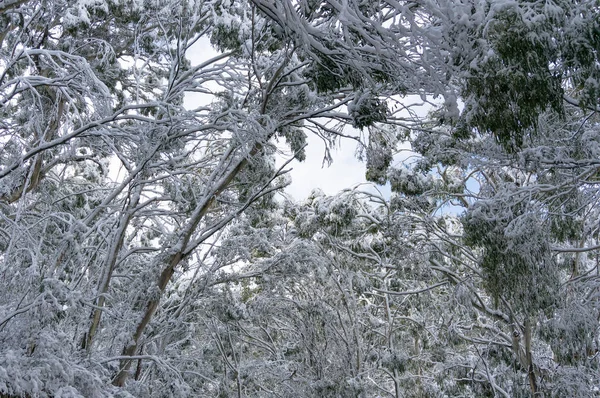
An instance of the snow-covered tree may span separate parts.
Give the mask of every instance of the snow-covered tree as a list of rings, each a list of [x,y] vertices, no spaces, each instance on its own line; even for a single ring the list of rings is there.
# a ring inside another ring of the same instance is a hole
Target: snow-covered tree
[[[600,29],[597,4],[590,1],[529,2],[496,0],[474,1],[252,0],[247,1],[197,0],[176,1],[0,0],[0,300],[0,394],[10,397],[97,396],[468,396],[597,395],[598,339],[598,133]],[[307,134],[317,134],[329,146],[345,136],[355,139],[366,162],[368,180],[392,187],[391,199],[354,190],[330,198],[316,192],[305,203],[281,205],[273,195],[288,183],[285,166],[275,167],[281,140],[289,146],[287,158],[303,160]],[[211,44],[219,54],[195,66],[186,58],[195,43]],[[402,164],[394,164],[397,145],[408,140],[416,156]],[[404,96],[417,95],[432,111],[426,116],[402,102]],[[203,103],[183,107],[186,93],[199,93]]]
[[[286,1],[274,7],[263,2],[179,1],[137,2],[50,1],[2,2],[0,22],[1,159],[2,269],[4,287],[1,299],[1,392],[13,396],[108,396],[123,388],[138,395],[184,395],[195,389],[182,370],[171,364],[182,326],[170,319],[171,310],[189,316],[187,295],[178,288],[193,285],[194,278],[218,277],[220,268],[235,267],[235,263],[222,264],[212,256],[215,244],[229,223],[248,209],[271,200],[272,192],[286,184],[283,171],[274,168],[275,138],[284,137],[296,158],[302,158],[306,131],[317,133],[328,142],[336,138],[345,123],[365,128],[386,118],[385,98],[408,90],[392,68],[393,62],[410,56],[396,50],[416,43],[393,42],[399,22],[390,24],[390,8],[382,3],[373,8],[357,3],[345,10],[338,4],[295,4]],[[194,67],[185,57],[192,44],[208,40],[221,54]],[[183,96],[190,91],[203,94],[209,99],[192,110],[183,107]],[[383,35],[376,39],[387,47],[388,61],[383,68],[368,39]],[[347,11],[362,21],[365,31],[349,31],[346,22]],[[374,105],[379,116],[364,117]],[[415,77],[412,89],[421,90]]]

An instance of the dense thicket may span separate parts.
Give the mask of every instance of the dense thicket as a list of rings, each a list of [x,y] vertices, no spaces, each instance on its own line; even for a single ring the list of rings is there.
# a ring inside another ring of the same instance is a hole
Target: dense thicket
[[[595,1],[448,1],[178,0],[134,1],[3,0],[0,9],[0,397],[248,396],[289,397],[597,396],[600,306],[598,300],[600,121],[600,19]],[[330,198],[317,191],[300,204],[274,195],[289,183],[286,161],[303,160],[307,134],[316,134],[330,147],[340,139],[355,138],[366,163],[367,180],[392,186],[390,198],[352,188]],[[187,57],[195,43],[211,43],[219,55],[193,66]],[[415,156],[399,162],[398,150],[408,142]],[[184,95],[195,92],[202,102],[184,108]],[[419,97],[422,105],[407,105]],[[283,140],[290,150],[281,154]]]

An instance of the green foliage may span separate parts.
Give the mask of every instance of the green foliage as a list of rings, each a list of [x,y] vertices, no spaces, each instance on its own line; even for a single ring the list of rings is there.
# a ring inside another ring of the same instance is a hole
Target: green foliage
[[[370,129],[369,142],[366,152],[366,177],[367,181],[375,182],[380,185],[384,185],[388,179],[388,171],[393,158],[393,149],[396,143],[395,137],[386,130],[387,129],[374,127]]]
[[[472,54],[466,54],[465,62],[456,65],[465,69],[463,92],[465,106],[459,123],[454,126],[456,137],[469,137],[473,128],[482,133],[492,133],[505,149],[513,152],[522,147],[526,137],[537,134],[539,129],[539,117],[546,112],[552,112],[564,117],[563,97],[565,93],[579,99],[581,106],[595,106],[598,102],[598,50],[597,18],[592,17],[593,12],[589,3],[565,1],[547,7],[543,2],[522,2],[500,5],[490,4],[494,11],[486,26],[474,30],[473,35],[479,35],[480,40],[474,40]]]
[[[214,26],[210,40],[211,44],[216,48],[221,51],[240,51],[241,49],[242,42],[240,39],[240,32],[239,27],[235,26],[228,26],[224,24]]]
[[[296,159],[301,162],[306,159],[305,149],[306,145],[306,140],[307,136],[301,127],[293,126],[284,126],[278,133],[279,136],[283,136],[286,142],[290,147]]]
[[[467,99],[464,115],[467,125],[462,128],[476,127],[482,132],[492,133],[505,148],[512,151],[522,146],[524,135],[536,133],[539,115],[549,109],[562,114],[562,75],[552,66],[556,61],[556,52],[553,47],[551,36],[547,37],[552,26],[533,28],[527,25],[518,9],[508,9],[498,13],[487,32],[490,48],[486,57],[477,63],[470,69],[463,94]]]
[[[358,92],[355,97],[355,99],[348,104],[348,108],[349,114],[352,118],[352,123],[353,127],[360,129],[371,126],[379,122],[385,122],[387,113],[387,107],[384,101],[380,100],[377,96],[369,92]]]
[[[306,70],[305,75],[314,85],[315,90],[319,93],[330,93],[343,88],[350,87],[356,87],[360,85],[360,77],[352,73],[352,71],[342,66],[329,57],[325,56],[316,63],[310,68]]]
[[[389,180],[391,184],[392,191],[409,196],[416,196],[422,194],[431,188],[431,181],[428,177],[418,170],[410,169],[405,167],[403,168],[398,168],[390,171]]]
[[[549,311],[557,304],[560,281],[558,267],[549,250],[546,221],[530,209],[526,210],[517,204],[513,210],[494,207],[492,203],[480,202],[469,211],[463,221],[466,243],[484,249],[480,264],[484,272],[484,280],[487,289],[497,300],[501,297],[508,299],[527,315],[536,315],[540,310]]]
[[[597,107],[600,100],[600,70],[598,63],[600,56],[600,22],[597,16],[597,6],[590,2],[575,2],[576,6],[572,11],[572,17],[565,29],[560,41],[561,63],[564,69],[570,93],[580,100],[582,106]]]
[[[585,365],[596,368],[597,364],[593,363],[590,358],[597,353],[598,348],[597,344],[594,340],[596,333],[596,326],[594,320],[598,315],[598,310],[589,307],[575,301],[567,302],[564,307],[558,309],[555,317],[543,324],[540,330],[540,336],[545,340],[549,342],[556,362],[562,365],[569,366]]]

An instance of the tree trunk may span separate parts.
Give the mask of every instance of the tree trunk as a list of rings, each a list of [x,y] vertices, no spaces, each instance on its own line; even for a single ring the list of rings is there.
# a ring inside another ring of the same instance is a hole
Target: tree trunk
[[[99,327],[106,298],[116,263],[125,238],[127,228],[132,217],[135,209],[139,202],[141,191],[141,186],[137,187],[120,221],[118,230],[112,242],[105,265],[103,275],[99,283],[98,292],[98,298],[96,303],[96,307],[93,311],[91,317],[91,323],[88,332],[83,336],[81,348],[90,351],[93,341]]]
[[[525,339],[525,352],[527,364],[527,369],[530,387],[532,396],[536,396],[538,389],[536,377],[535,370],[532,358],[531,349],[531,344],[532,332],[531,323],[529,317],[526,317],[524,325],[525,327],[524,337]]]
[[[178,242],[174,247],[177,248],[177,252],[171,257],[166,268],[164,268],[157,282],[159,293],[156,298],[151,299],[147,302],[145,311],[132,337],[132,343],[125,347],[122,352],[122,356],[132,356],[136,354],[139,342],[146,328],[159,305],[162,296],[176,268],[185,256],[186,248],[196,228],[208,211],[217,196],[227,188],[231,182],[247,163],[246,159],[242,159],[228,172],[216,185],[218,186],[212,192],[208,193],[204,200],[196,209],[192,215]],[[113,380],[113,385],[122,387],[128,379],[132,360],[128,359],[124,359],[120,361],[120,370]],[[248,156],[255,154],[263,147],[259,144],[256,144]],[[230,150],[229,155],[234,153]]]

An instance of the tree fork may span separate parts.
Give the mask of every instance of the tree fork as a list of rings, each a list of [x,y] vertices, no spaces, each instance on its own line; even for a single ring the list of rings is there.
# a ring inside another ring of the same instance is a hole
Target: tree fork
[[[139,341],[156,310],[159,304],[165,289],[174,273],[175,269],[187,253],[186,247],[190,240],[193,233],[212,205],[216,197],[226,189],[237,175],[248,164],[248,159],[260,153],[263,149],[263,145],[259,142],[255,142],[248,154],[239,161],[208,196],[205,201],[192,216],[187,228],[179,241],[178,247],[178,251],[172,256],[168,266],[161,273],[158,283],[159,293],[156,298],[149,301],[143,316],[137,327],[133,337],[133,342],[124,348],[123,352],[123,356],[132,356],[136,354],[138,347]],[[266,112],[266,107],[273,89],[279,84],[279,79],[290,59],[288,55],[284,62],[280,66],[273,77],[270,81],[267,88],[263,93],[261,112],[264,116]],[[129,376],[129,370],[132,363],[132,359],[125,359],[120,361],[120,370],[113,380],[112,384],[119,387],[123,387]],[[265,141],[268,141],[274,133],[274,131],[266,135]],[[226,154],[223,160],[225,160],[234,152],[232,151]]]
[[[86,350],[89,352],[90,349],[100,323],[102,314],[106,299],[105,295],[108,291],[118,256],[123,244],[125,238],[126,230],[132,215],[133,214],[129,213],[120,227],[116,243],[110,257],[103,279],[100,284],[99,289],[99,296],[95,307],[90,318],[92,319],[88,332],[84,334],[81,345],[81,348]]]
[[[159,304],[165,289],[172,277],[176,268],[185,256],[185,249],[191,237],[197,226],[207,213],[214,201],[216,196],[225,190],[240,171],[244,168],[247,163],[247,159],[243,158],[237,164],[221,182],[217,188],[201,206],[194,217],[190,220],[188,228],[180,240],[179,249],[171,258],[167,267],[162,271],[157,284],[159,291],[158,297],[148,301],[144,314],[137,326],[130,345],[126,346],[122,351],[122,355],[130,357],[136,354],[139,341],[156,310]],[[113,386],[123,387],[129,376],[129,370],[132,363],[132,359],[122,359],[120,362],[120,368],[119,372],[112,381]],[[248,155],[251,156],[257,154],[262,148],[261,143],[256,143]]]

